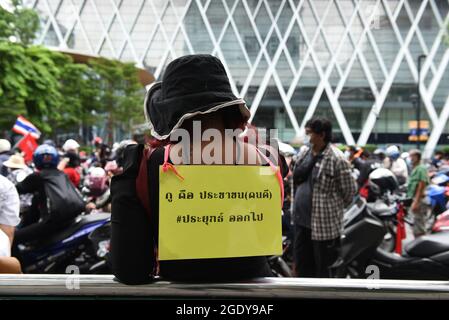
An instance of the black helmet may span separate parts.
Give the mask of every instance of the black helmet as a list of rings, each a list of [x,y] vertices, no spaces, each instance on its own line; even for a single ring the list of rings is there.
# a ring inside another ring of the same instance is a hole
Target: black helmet
[[[138,143],[133,140],[124,140],[120,142],[116,150],[115,151],[115,158],[116,162],[119,167],[123,166],[124,154],[126,147],[133,144],[137,144]]]
[[[397,180],[393,173],[389,170],[384,168],[378,168],[371,172],[368,180],[369,186],[371,191],[378,195],[382,195],[388,191],[392,192],[397,189],[398,189],[399,185]]]

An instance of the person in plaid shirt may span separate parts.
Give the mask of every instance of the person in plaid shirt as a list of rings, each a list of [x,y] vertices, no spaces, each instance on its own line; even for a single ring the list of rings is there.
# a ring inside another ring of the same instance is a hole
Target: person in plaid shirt
[[[344,157],[343,153],[330,143],[332,138],[332,126],[329,120],[322,118],[313,118],[306,123],[306,137],[310,139],[310,146],[302,147],[294,169],[294,181],[297,186],[294,209],[296,233],[294,243],[296,274],[301,277],[329,277],[329,267],[337,260],[340,247],[340,238],[342,230],[342,220],[345,207],[350,204],[357,191],[357,185],[351,173],[351,168],[349,163]]]

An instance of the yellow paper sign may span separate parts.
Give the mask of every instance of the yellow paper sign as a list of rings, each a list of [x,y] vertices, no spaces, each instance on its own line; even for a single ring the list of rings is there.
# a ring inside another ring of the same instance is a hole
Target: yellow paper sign
[[[200,165],[177,165],[177,170],[184,180],[179,179],[172,171],[163,172],[160,167],[159,238],[159,260],[222,258],[271,255],[282,255],[281,206],[280,187],[275,174],[270,167],[252,166]]]

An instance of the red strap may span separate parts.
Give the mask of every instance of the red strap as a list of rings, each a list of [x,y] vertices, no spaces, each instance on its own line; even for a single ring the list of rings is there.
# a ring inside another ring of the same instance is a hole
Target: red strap
[[[154,150],[150,145],[145,145],[141,159],[138,175],[136,179],[136,192],[138,197],[145,209],[145,210],[150,218],[151,215],[150,202],[148,188],[148,167],[147,162],[151,155]]]
[[[399,204],[399,209],[397,215],[397,224],[396,239],[396,243],[395,252],[400,255],[402,255],[402,240],[406,238],[406,233],[404,221],[405,212],[402,204]]]
[[[184,177],[181,176],[175,167],[175,166],[168,162],[170,151],[170,149],[171,145],[169,144],[165,146],[164,158],[164,162],[162,166],[162,169],[164,173],[170,170],[181,180],[184,180]]]
[[[262,152],[256,146],[256,149],[259,153],[270,166],[275,173],[280,187],[281,195],[281,207],[283,206],[284,200],[284,187],[283,178],[280,170],[280,166],[279,168],[275,166],[271,160]]]

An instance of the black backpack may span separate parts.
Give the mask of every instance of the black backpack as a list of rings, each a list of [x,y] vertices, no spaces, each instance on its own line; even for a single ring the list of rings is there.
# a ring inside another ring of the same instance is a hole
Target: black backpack
[[[43,169],[40,174],[44,182],[44,186],[47,199],[47,208],[49,215],[49,219],[53,222],[60,222],[69,220],[74,218],[85,210],[85,203],[79,191],[72,184],[66,174],[58,170],[47,170]]]

